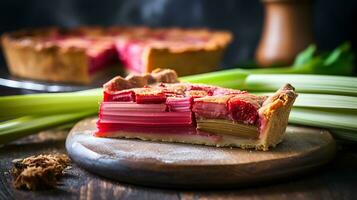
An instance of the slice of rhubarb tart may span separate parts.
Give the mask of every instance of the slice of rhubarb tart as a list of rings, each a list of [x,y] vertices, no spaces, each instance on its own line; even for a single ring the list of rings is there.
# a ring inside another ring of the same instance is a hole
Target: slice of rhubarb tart
[[[154,70],[151,74],[129,76],[125,78],[116,77],[104,85],[104,99],[100,106],[99,117],[97,124],[98,129],[95,135],[99,137],[124,138],[133,138],[154,141],[175,142],[223,147],[225,146],[247,148],[254,148],[258,150],[266,150],[279,144],[283,139],[291,108],[297,95],[290,84],[285,85],[271,96],[257,96],[244,91],[229,89],[207,85],[183,83],[179,83],[175,70]]]

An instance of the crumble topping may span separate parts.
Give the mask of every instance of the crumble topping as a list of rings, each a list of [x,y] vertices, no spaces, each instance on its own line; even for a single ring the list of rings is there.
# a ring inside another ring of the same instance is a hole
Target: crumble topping
[[[35,156],[31,156],[24,159],[17,159],[13,160],[13,167],[12,171],[14,188],[21,189],[35,190],[39,189],[50,188],[56,186],[58,181],[64,173],[63,171],[70,165],[70,160],[68,156],[64,154],[42,154]]]
[[[166,83],[175,83],[179,82],[177,73],[173,70],[169,69],[161,69],[159,68],[151,72],[153,73],[149,73],[142,75],[129,75],[125,78],[124,78],[120,76],[115,77],[106,83],[103,87],[105,92],[109,94],[113,93],[114,92],[132,88],[138,88],[145,87],[146,85],[163,82]]]

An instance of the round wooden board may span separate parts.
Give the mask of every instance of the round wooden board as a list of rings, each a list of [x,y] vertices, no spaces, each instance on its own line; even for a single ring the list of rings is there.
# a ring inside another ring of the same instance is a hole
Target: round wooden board
[[[324,130],[302,127],[288,126],[284,141],[274,149],[266,152],[251,150],[244,150],[236,148],[221,148],[184,144],[155,142],[127,139],[94,138],[96,117],[80,121],[71,131],[66,140],[66,148],[72,160],[82,167],[93,173],[112,179],[124,182],[143,185],[178,188],[214,188],[244,186],[256,184],[296,175],[317,168],[332,159],[335,153],[335,142],[330,133]]]

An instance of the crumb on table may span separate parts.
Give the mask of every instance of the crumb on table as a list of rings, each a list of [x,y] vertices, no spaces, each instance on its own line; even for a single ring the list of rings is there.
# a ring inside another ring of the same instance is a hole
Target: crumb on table
[[[64,154],[43,154],[35,156],[31,156],[24,159],[19,159],[13,160],[13,167],[12,171],[14,187],[20,189],[36,190],[39,189],[50,188],[56,186],[59,179],[64,173],[64,169],[69,166],[70,160],[68,156]]]

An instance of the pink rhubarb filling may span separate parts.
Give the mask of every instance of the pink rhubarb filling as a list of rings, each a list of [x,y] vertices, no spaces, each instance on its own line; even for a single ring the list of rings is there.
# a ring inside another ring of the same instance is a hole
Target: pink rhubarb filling
[[[118,56],[119,59],[125,68],[130,71],[137,73],[143,73],[145,69],[143,67],[144,65],[142,55],[145,49],[145,47],[144,43],[137,41],[118,40],[115,44]]]
[[[94,49],[87,50],[87,53],[89,65],[89,73],[92,74],[96,72],[104,69],[108,66],[114,64],[117,60],[117,55],[116,57],[117,52],[114,45],[112,44],[103,44],[103,46],[99,47],[94,52]],[[101,43],[97,44],[100,45],[100,44]]]
[[[97,123],[98,130],[96,135],[103,137],[110,136],[113,132],[123,131],[126,133],[151,133],[174,134],[197,134],[201,136],[213,137],[214,134],[206,133],[196,130],[196,118],[201,119],[223,119],[255,126],[259,127],[259,122],[258,107],[248,101],[237,98],[230,98],[237,94],[243,94],[247,93],[236,90],[234,91],[228,89],[225,91],[221,88],[197,85],[188,85],[184,91],[175,89],[175,84],[161,84],[158,86],[142,88],[137,88],[120,91],[106,91],[104,94],[104,100],[100,105],[99,119]],[[206,94],[210,101],[203,97],[196,94]],[[222,94],[229,94],[229,96],[222,96]],[[214,97],[215,91],[218,95]],[[212,100],[219,99],[219,101],[212,101]]]

